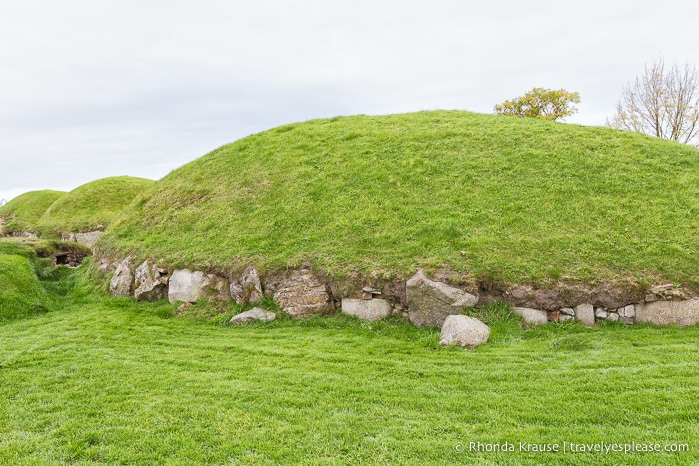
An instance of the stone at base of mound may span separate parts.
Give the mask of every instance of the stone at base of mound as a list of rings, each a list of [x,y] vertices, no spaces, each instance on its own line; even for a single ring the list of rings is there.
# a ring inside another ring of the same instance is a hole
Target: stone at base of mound
[[[354,316],[366,321],[378,321],[391,315],[392,307],[388,301],[383,299],[371,299],[367,300],[363,299],[342,299],[341,309],[344,314]]]
[[[575,307],[575,320],[579,321],[587,326],[595,326],[595,322],[594,305],[587,303],[584,304],[581,304]]]
[[[535,325],[542,325],[548,323],[548,313],[545,311],[530,308],[522,307],[515,307],[514,309],[515,313],[522,317],[525,322]]]
[[[635,314],[637,322],[650,323],[658,325],[692,326],[699,322],[699,298],[682,301],[657,301],[645,304],[635,305]]]
[[[489,327],[477,319],[463,315],[451,315],[447,316],[442,326],[440,338],[440,345],[445,345],[456,344],[463,347],[470,348],[474,348],[484,343],[488,340],[490,332]]]
[[[409,319],[415,326],[442,326],[447,316],[457,314],[466,308],[475,306],[478,301],[477,297],[457,288],[450,286],[445,283],[434,281],[427,278],[424,271],[420,269],[415,275],[406,282],[406,292],[409,314]]]
[[[229,322],[230,325],[243,325],[254,322],[268,322],[273,320],[276,318],[276,314],[270,311],[269,311],[256,307],[248,311],[233,316]]]

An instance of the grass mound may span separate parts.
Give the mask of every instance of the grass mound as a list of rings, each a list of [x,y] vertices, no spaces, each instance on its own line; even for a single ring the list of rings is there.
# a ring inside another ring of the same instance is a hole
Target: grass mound
[[[49,190],[39,190],[25,193],[13,199],[6,204],[0,207],[0,218],[4,219],[4,224],[0,220],[0,234],[10,234],[14,232],[29,231],[33,231],[37,222],[40,218],[53,203],[66,194],[65,192]]]
[[[58,200],[46,210],[37,223],[37,230],[47,236],[53,236],[60,235],[65,232],[80,232],[104,229],[114,222],[121,211],[141,192],[156,183],[152,180],[123,176],[100,179],[83,185],[73,190]]]
[[[11,254],[0,252],[0,296],[0,322],[22,318],[47,311],[47,295],[34,272],[28,258],[18,254]]]
[[[270,270],[308,264],[338,275],[357,270],[408,274],[418,266],[432,269],[445,267],[488,279],[520,282],[593,281],[629,277],[646,277],[695,285],[699,284],[699,263],[696,258],[699,241],[699,151],[695,148],[628,132],[450,110],[374,117],[365,116],[345,117],[287,125],[233,142],[171,173],[131,205],[123,217],[99,240],[103,252],[157,257],[175,266],[210,266],[236,271],[249,262]]]

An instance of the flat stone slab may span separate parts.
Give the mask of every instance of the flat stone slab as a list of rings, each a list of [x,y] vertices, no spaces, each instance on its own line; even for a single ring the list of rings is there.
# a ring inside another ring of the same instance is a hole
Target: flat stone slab
[[[256,307],[248,311],[243,312],[232,317],[229,322],[230,325],[243,325],[255,322],[268,322],[273,320],[276,318],[276,314],[274,312],[268,311],[258,307]]]
[[[547,311],[523,307],[515,307],[513,311],[521,317],[528,323],[535,325],[542,325],[548,323],[548,315]]]
[[[699,299],[695,299],[680,301],[657,301],[645,304],[637,304],[635,307],[635,316],[636,322],[650,323],[660,325],[692,326],[699,322]]]
[[[342,299],[341,309],[344,314],[354,316],[366,321],[378,321],[391,315],[392,311],[392,306],[387,300],[381,299],[371,299],[367,300],[363,299]]]
[[[585,303],[587,304],[582,304],[575,307],[575,319],[580,322],[587,326],[595,326],[595,320],[594,305]]]

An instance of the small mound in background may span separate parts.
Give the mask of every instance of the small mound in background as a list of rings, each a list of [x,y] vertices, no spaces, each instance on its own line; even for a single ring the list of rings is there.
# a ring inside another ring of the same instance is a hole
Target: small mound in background
[[[66,194],[66,192],[50,190],[42,190],[28,192],[16,197],[4,205],[0,207],[0,218],[4,219],[4,223],[0,221],[0,233],[5,235],[24,231],[31,232],[35,232],[35,228],[37,223],[40,218],[53,203]]]
[[[82,232],[98,230],[103,230],[113,223],[124,208],[140,193],[154,184],[154,180],[124,176],[101,179],[82,185],[66,194],[49,207],[37,222],[36,228],[43,236],[54,237],[67,232]]]

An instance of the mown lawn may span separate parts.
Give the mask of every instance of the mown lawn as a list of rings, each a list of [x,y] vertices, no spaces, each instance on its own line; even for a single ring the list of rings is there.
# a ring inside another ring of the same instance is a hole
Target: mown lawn
[[[339,316],[298,321],[283,318],[270,324],[236,328],[220,325],[221,318],[206,321],[175,315],[169,303],[137,304],[131,300],[95,296],[78,287],[46,314],[0,324],[0,464],[577,464],[696,464],[699,460],[699,408],[697,404],[699,328],[662,328],[607,325],[589,330],[576,324],[525,329],[500,305],[480,311],[493,327],[492,341],[473,351],[438,347],[438,330],[415,328],[398,320],[371,324]],[[507,453],[469,452],[469,443],[549,443],[616,443],[689,444],[689,453],[577,454],[521,452]]]

